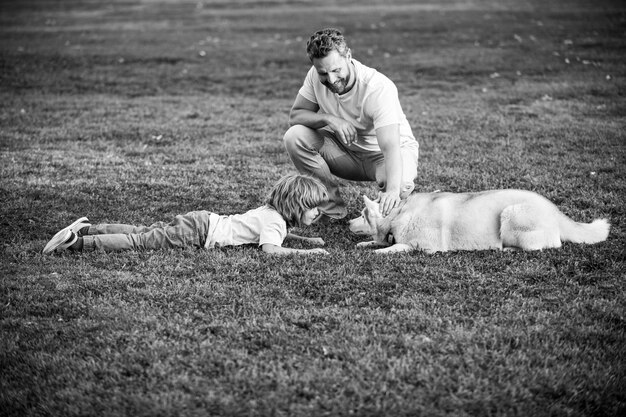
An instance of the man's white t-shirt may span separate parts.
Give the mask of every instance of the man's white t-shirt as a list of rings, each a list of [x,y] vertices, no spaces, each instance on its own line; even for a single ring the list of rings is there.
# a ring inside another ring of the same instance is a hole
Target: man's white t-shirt
[[[286,223],[282,216],[275,210],[268,206],[262,206],[242,214],[227,215],[219,215],[213,212],[209,216],[209,229],[205,245],[205,248],[213,248],[216,246],[233,246],[245,244],[272,244],[277,246],[281,246],[288,233]]]
[[[319,106],[321,112],[334,115],[350,122],[354,125],[358,133],[358,140],[353,146],[363,150],[380,152],[375,130],[379,128],[398,123],[402,144],[408,141],[415,141],[411,128],[401,106],[395,84],[388,78],[374,69],[367,67],[356,60],[352,59],[355,69],[356,82],[350,91],[342,95],[334,93],[321,83],[314,65],[309,71],[299,92],[301,96]]]

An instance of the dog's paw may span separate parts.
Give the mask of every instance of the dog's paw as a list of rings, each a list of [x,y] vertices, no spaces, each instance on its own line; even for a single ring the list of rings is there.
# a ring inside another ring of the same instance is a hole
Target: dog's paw
[[[380,246],[380,244],[378,242],[374,241],[366,241],[364,242],[360,242],[356,244],[356,247],[360,249],[368,248],[374,246]]]
[[[394,245],[384,248],[375,250],[374,252],[378,254],[386,254],[402,252],[408,252],[413,250],[413,247],[409,245],[405,244],[394,244]]]

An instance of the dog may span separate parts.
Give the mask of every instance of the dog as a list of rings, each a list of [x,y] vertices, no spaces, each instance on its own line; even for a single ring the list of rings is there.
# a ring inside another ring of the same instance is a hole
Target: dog
[[[529,251],[561,247],[562,242],[586,243],[590,244],[604,241],[608,237],[610,225],[607,219],[597,219],[590,223],[577,223],[564,214],[549,199],[530,191],[509,189],[467,193],[436,192],[411,194],[385,217],[381,214],[378,202],[363,196],[365,206],[360,217],[349,220],[349,230],[354,233],[373,237],[373,241],[357,243],[357,248],[380,247],[374,252],[381,253],[401,252],[419,249],[427,253],[470,250],[510,250],[519,249]]]

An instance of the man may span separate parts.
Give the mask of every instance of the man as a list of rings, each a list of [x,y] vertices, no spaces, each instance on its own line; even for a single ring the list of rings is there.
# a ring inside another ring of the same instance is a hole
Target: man
[[[307,54],[313,65],[309,71],[291,109],[289,117],[290,129],[284,134],[284,141],[288,154],[299,172],[319,178],[328,188],[329,202],[320,207],[321,215],[337,219],[347,216],[346,206],[339,192],[336,177],[358,181],[374,181],[378,184],[381,211],[386,215],[413,191],[417,168],[419,147],[401,107],[394,83],[382,74],[352,58],[351,53],[341,32],[332,27],[316,32],[307,42]]]

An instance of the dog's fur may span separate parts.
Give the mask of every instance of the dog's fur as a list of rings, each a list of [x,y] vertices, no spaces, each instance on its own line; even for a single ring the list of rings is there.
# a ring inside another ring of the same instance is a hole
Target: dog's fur
[[[606,219],[598,219],[589,224],[575,222],[564,214],[549,200],[533,192],[520,190],[491,190],[477,193],[451,193],[447,192],[413,193],[387,216],[383,218],[377,201],[373,201],[364,196],[365,207],[360,217],[350,220],[349,227],[352,232],[372,236],[373,241],[359,243],[356,247],[385,247],[375,251],[380,253],[404,251],[419,249],[429,253],[462,250],[513,249],[534,250],[560,247],[562,241],[581,243],[596,243],[606,240],[610,226]]]

